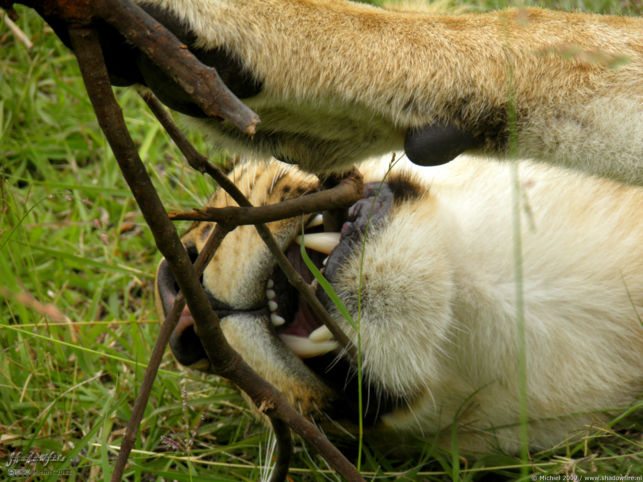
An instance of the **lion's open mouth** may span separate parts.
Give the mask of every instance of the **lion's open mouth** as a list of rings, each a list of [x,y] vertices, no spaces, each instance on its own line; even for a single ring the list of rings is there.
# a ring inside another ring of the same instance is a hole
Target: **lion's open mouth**
[[[279,357],[278,351],[289,351],[333,390],[338,400],[344,400],[340,405],[343,417],[352,419],[358,412],[354,405],[359,390],[355,374],[355,368],[348,358],[341,356],[342,350],[326,326],[319,320],[279,268],[275,267],[265,280],[265,295],[261,303],[248,309],[237,310],[213,298],[205,288],[213,308],[222,321],[229,316],[232,323],[236,323],[235,317],[252,317],[265,326],[261,341],[256,341],[267,350],[271,350],[272,356]],[[320,215],[307,224],[305,237],[296,236],[285,250],[285,254],[295,269],[309,284],[313,282],[313,276],[301,257],[299,242],[303,243],[310,258],[331,284],[348,258],[360,249],[365,231],[374,232],[380,223],[386,219],[393,201],[393,194],[386,184],[382,185],[365,185],[364,197],[350,208],[340,233],[322,232]],[[170,339],[170,344],[175,356],[180,363],[201,370],[211,370],[208,358],[196,332],[194,320],[186,306]],[[366,399],[370,400],[368,408],[362,415],[367,422],[372,423],[383,413],[400,404],[401,400],[394,395],[385,393],[367,380],[363,388]],[[167,265],[164,261],[159,268],[157,279],[157,288],[163,311],[168,314],[178,294],[178,287]],[[317,294],[327,309],[331,308],[330,300],[322,295],[322,290],[318,287]],[[188,248],[192,258],[197,258],[196,250]],[[260,349],[255,342],[255,349]]]
[[[253,310],[236,310],[217,301],[207,293],[212,306],[220,319],[235,313],[267,313],[276,334],[298,357],[305,359],[334,351],[340,347],[328,329],[319,321],[310,308],[288,281],[281,269],[277,265],[265,284],[265,303]],[[188,366],[193,366],[202,360],[207,360],[207,356],[195,330],[196,325],[186,305],[170,339],[170,345],[179,362]],[[307,235],[303,236],[303,242],[307,247],[307,253],[317,268],[323,270],[324,263],[328,256],[339,243],[340,237],[339,233],[325,233],[320,231],[321,215],[317,215],[306,227]],[[157,286],[165,314],[169,312],[178,294],[178,287],[167,263],[163,261],[158,269]],[[302,236],[297,236],[285,251],[286,256],[297,272],[310,284],[313,280],[313,276],[301,257],[299,242],[302,242]],[[187,249],[193,261],[197,255],[196,251]]]
[[[297,292],[287,280],[281,269],[277,266],[266,283],[266,296],[268,307],[270,311],[270,319],[280,338],[296,355],[303,359],[314,357],[336,350],[339,346],[326,326],[322,324],[306,302],[301,298]],[[313,276],[301,257],[299,243],[303,243],[307,248],[308,255],[318,269],[322,270],[327,258],[339,243],[340,239],[339,233],[331,233],[321,232],[317,229],[321,224],[321,216],[317,215],[306,227],[306,233],[303,237],[299,235],[284,253],[292,265],[305,281],[310,284],[313,280]]]
[[[285,250],[285,254],[297,272],[310,284],[313,280],[313,276],[301,257],[299,243],[304,243],[310,258],[318,269],[325,271],[326,277],[332,282],[339,269],[356,248],[369,226],[373,229],[386,218],[393,202],[393,195],[386,184],[370,184],[365,186],[364,197],[349,209],[347,218],[343,224],[341,233],[323,232],[321,215],[314,216],[307,224],[305,236],[297,236]],[[233,314],[242,312],[268,315],[275,333],[289,349],[302,359],[314,358],[338,350],[339,346],[328,329],[317,317],[288,281],[283,272],[277,266],[265,282],[265,302],[249,310],[236,310],[218,301],[208,294],[212,307],[221,319]],[[186,306],[170,340],[170,345],[179,362],[192,367],[201,360],[207,361],[207,356],[195,331],[194,320]],[[167,264],[164,260],[158,270],[157,284],[164,312],[168,314],[178,293],[178,287]],[[187,249],[193,261],[197,257],[196,249]],[[316,292],[321,295],[321,288]]]

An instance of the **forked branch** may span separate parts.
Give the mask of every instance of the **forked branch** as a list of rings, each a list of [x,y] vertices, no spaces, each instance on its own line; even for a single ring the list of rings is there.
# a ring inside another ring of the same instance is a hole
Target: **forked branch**
[[[278,441],[277,462],[272,480],[282,480],[287,473],[291,449],[289,427],[305,439],[347,480],[362,480],[360,474],[326,438],[307,420],[289,406],[283,394],[259,377],[227,343],[220,329],[217,319],[198,280],[198,273],[234,223],[220,222],[193,266],[149,178],[125,125],[120,108],[114,99],[97,35],[90,25],[98,17],[115,27],[129,42],[137,47],[182,87],[191,98],[207,114],[225,118],[251,136],[259,121],[258,117],[234,96],[222,82],[215,70],[202,65],[174,36],[141,9],[127,0],[19,0],[24,4],[37,10],[43,17],[69,29],[69,38],[78,59],[89,96],[99,121],[128,184],[154,236],[157,246],[170,266],[181,292],[162,327],[126,432],[112,480],[121,479],[165,347],[186,302],[192,313],[206,353],[218,374],[229,379],[247,393],[271,420]],[[233,184],[216,168],[196,152],[188,142],[181,150],[192,152],[187,157],[192,166],[210,175],[235,198],[240,206],[250,206]],[[288,273],[288,263],[265,226],[256,226],[262,237],[281,258],[282,269]],[[310,303],[318,302],[312,291],[299,277]],[[0,6],[10,10],[14,0],[0,0]],[[297,286],[297,273],[291,269],[292,282]]]

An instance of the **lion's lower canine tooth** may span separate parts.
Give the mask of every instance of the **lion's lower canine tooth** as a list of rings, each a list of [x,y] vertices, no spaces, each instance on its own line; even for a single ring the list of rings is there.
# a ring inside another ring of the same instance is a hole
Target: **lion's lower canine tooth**
[[[308,228],[319,226],[323,224],[323,216],[322,214],[318,214],[311,218],[311,219],[306,226]]]
[[[268,306],[271,312],[273,312],[277,310],[278,308],[278,304],[274,301],[270,300],[269,302],[268,300]]]
[[[296,236],[295,241],[301,245],[303,237],[303,243],[307,248],[327,254],[330,254],[339,243],[341,234],[337,232],[325,232],[321,233],[315,233],[302,236]]]
[[[317,342],[321,342],[331,340],[335,337],[334,336],[326,325],[322,325],[310,333],[308,337],[310,341]]]
[[[282,340],[295,354],[301,358],[309,358],[321,355],[337,349],[340,345],[335,341],[313,342],[306,338],[292,335],[283,334],[279,335]]]
[[[285,323],[285,319],[282,317],[274,313],[272,313],[270,317],[271,321],[274,326],[280,326],[284,324]]]

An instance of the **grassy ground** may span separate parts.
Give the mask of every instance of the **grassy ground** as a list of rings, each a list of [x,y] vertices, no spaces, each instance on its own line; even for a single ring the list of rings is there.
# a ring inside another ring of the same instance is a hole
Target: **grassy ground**
[[[10,470],[30,468],[28,461],[14,459],[33,453],[49,454],[65,459],[36,465],[41,474],[34,479],[93,480],[107,478],[158,329],[152,301],[152,280],[158,258],[153,241],[118,171],[90,109],[73,57],[31,11],[20,9],[20,26],[36,45],[29,51],[0,23],[0,286],[0,478],[11,476]],[[130,480],[172,479],[177,480],[256,480],[261,474],[269,441],[267,431],[253,420],[252,413],[238,395],[223,382],[183,370],[167,355],[153,391],[127,475]],[[533,454],[529,472],[543,475],[606,473],[618,475],[642,473],[641,414],[630,414],[586,441],[551,452]],[[189,208],[202,204],[214,186],[185,167],[175,148],[167,142],[132,89],[118,92],[127,120],[162,198],[170,208]],[[517,460],[510,457],[490,457],[476,462],[441,452],[427,452],[418,460],[393,462],[367,446],[364,475],[412,480],[472,479],[487,475],[515,478]],[[641,14],[639,0],[562,0],[549,2],[548,6],[625,14]],[[334,480],[323,462],[299,443],[291,474],[294,480]],[[501,7],[505,2],[480,0],[467,5],[475,10]],[[200,138],[193,140],[207,152]]]

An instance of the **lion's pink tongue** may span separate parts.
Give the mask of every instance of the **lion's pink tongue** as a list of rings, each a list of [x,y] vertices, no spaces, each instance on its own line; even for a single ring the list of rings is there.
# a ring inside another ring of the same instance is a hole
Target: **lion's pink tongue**
[[[302,300],[300,300],[298,309],[294,316],[293,320],[286,329],[280,333],[285,334],[303,337],[308,337],[311,332],[312,332],[321,325],[307,303]]]
[[[175,329],[175,333],[178,337],[185,329],[195,324],[187,303],[180,316],[179,320]],[[195,328],[196,330],[196,325]]]
[[[300,358],[309,358],[319,356],[337,349],[339,345],[330,334],[319,336],[321,325],[308,305],[302,300],[300,300],[300,306],[292,322],[279,336],[284,343]]]

